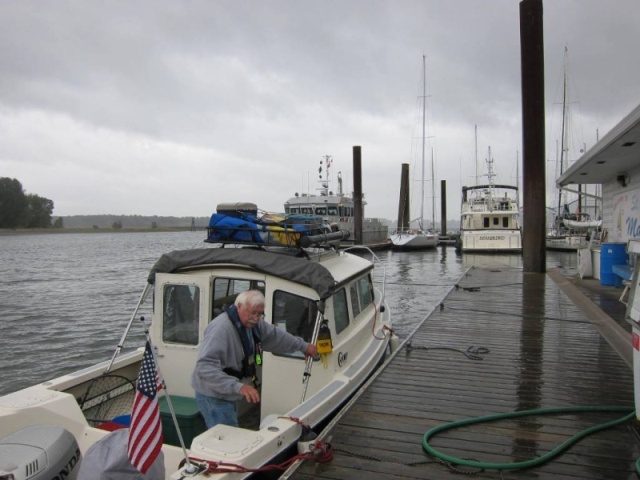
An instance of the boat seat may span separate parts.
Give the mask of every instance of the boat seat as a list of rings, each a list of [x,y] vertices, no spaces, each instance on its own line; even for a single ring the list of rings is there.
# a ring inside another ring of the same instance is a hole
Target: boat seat
[[[611,265],[612,273],[616,275],[622,279],[623,290],[619,300],[623,304],[627,305],[627,301],[625,298],[629,290],[630,285],[633,274],[633,268],[629,265]]]

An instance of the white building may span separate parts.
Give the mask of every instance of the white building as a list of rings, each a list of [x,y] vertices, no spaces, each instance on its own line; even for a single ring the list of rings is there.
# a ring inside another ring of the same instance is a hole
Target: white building
[[[625,243],[632,238],[640,238],[640,104],[560,176],[557,180],[557,185],[566,189],[577,189],[577,184],[600,184],[602,188],[603,242]]]

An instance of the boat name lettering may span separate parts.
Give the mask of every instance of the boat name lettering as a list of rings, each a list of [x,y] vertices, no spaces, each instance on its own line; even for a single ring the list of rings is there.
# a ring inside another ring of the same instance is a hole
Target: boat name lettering
[[[81,450],[77,449],[74,455],[70,459],[65,466],[57,475],[52,478],[52,480],[64,480],[70,478],[72,472],[78,463],[80,459],[80,451]]]
[[[348,357],[348,352],[344,353],[343,352],[339,352],[338,357],[338,365],[341,367],[347,361]]]
[[[479,239],[482,240],[504,240],[506,236],[502,236],[494,235],[492,236],[480,236]]]

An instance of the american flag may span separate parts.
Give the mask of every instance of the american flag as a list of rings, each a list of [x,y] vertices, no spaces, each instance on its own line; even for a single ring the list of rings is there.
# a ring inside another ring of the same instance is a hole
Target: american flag
[[[157,395],[160,386],[158,373],[150,343],[147,341],[137,384],[130,425],[128,448],[128,456],[133,466],[144,475],[149,469],[159,454],[163,443],[163,439]]]

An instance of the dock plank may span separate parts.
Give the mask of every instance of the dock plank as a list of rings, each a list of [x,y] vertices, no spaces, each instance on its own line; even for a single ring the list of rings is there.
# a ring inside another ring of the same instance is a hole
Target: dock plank
[[[521,269],[485,269],[473,268],[452,290],[346,410],[342,412],[323,435],[331,436],[334,458],[326,464],[303,462],[284,474],[283,478],[305,479],[388,478],[420,478],[439,479],[460,478],[460,471],[475,471],[468,467],[451,468],[423,452],[422,439],[427,430],[446,423],[467,418],[523,410],[571,406],[621,406],[634,409],[633,372],[601,335],[591,322],[547,274],[524,274]],[[625,416],[620,412],[580,412],[507,419],[442,432],[431,440],[431,446],[450,455],[490,462],[517,462],[540,456],[583,429]],[[546,464],[523,470],[487,470],[474,473],[473,477],[483,479],[636,479],[635,462],[640,456],[640,446],[628,423],[588,436]]]

